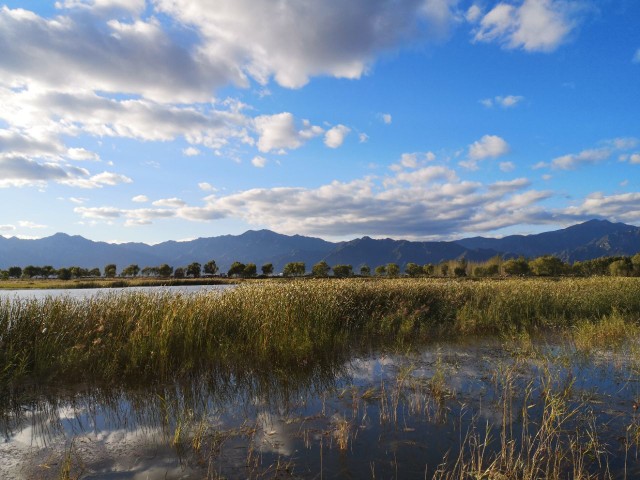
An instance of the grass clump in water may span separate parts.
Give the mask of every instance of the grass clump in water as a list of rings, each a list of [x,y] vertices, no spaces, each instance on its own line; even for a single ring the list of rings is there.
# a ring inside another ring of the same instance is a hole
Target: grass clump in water
[[[618,318],[609,321],[610,327],[621,321],[630,328],[630,321],[640,319],[640,278],[590,278],[555,281],[541,279],[490,281],[453,281],[428,279],[364,280],[353,279],[340,281],[318,280],[245,284],[225,293],[202,293],[193,295],[167,292],[106,294],[83,300],[60,297],[41,300],[4,300],[0,302],[0,378],[7,380],[23,378],[48,379],[73,378],[78,380],[149,379],[161,380],[192,373],[218,365],[233,365],[240,368],[289,369],[373,342],[385,347],[418,345],[431,338],[464,334],[508,334],[521,331],[532,332],[548,328],[568,328],[578,325],[576,332],[590,342],[585,322],[591,322],[597,329],[601,318]]]

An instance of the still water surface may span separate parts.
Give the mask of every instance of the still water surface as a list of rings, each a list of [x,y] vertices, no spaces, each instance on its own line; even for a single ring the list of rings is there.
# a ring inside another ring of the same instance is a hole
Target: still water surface
[[[10,298],[25,299],[43,299],[49,297],[57,297],[64,296],[81,299],[98,295],[113,294],[117,294],[127,292],[170,292],[190,294],[211,291],[223,291],[230,288],[234,288],[236,285],[187,285],[183,286],[165,286],[113,288],[66,289],[31,289],[9,290],[0,290],[0,299]]]
[[[622,352],[583,356],[569,345],[505,343],[494,339],[463,343],[431,345],[411,353],[374,352],[299,366],[295,371],[216,371],[187,381],[151,386],[80,386],[42,391],[34,387],[21,392],[4,392],[0,408],[0,479],[59,478],[66,465],[72,465],[72,474],[88,479],[285,478],[431,478],[443,462],[453,463],[469,434],[483,439],[488,426],[492,432],[486,455],[498,450],[503,433],[517,444],[527,431],[534,436],[544,417],[543,405],[561,397],[558,410],[570,414],[557,428],[560,434],[555,445],[559,450],[579,434],[589,471],[601,478],[607,468],[615,478],[640,478],[638,446],[640,423],[634,403],[640,396],[639,371]]]

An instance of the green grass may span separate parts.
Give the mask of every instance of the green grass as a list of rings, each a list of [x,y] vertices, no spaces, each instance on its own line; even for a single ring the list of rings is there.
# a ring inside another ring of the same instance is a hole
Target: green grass
[[[569,330],[577,325],[598,324],[605,317],[613,315],[624,323],[634,324],[640,317],[640,278],[588,278],[559,280],[527,279],[468,281],[424,279],[369,280],[358,279],[247,283],[227,292],[190,295],[169,293],[129,293],[107,294],[84,300],[65,297],[40,300],[0,300],[0,378],[2,382],[35,379],[42,381],[66,379],[83,380],[145,379],[164,380],[214,367],[290,369],[335,356],[336,352],[355,349],[373,342],[382,347],[418,345],[431,339],[461,335],[496,335],[559,329]]]

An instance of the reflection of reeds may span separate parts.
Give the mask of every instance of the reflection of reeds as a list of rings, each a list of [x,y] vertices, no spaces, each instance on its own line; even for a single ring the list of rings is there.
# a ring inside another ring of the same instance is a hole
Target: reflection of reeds
[[[526,480],[570,478],[574,479],[611,478],[607,466],[607,452],[599,438],[595,419],[586,404],[572,401],[570,382],[561,384],[548,369],[544,369],[539,380],[540,385],[537,396],[531,379],[519,400],[520,408],[514,412],[516,376],[512,367],[503,373],[500,404],[502,415],[499,436],[494,440],[490,424],[480,429],[477,417],[473,420],[459,448],[457,457],[452,464],[445,461],[435,473],[434,479],[447,480],[475,478],[490,479],[522,479]],[[519,414],[519,434],[514,429],[514,419]],[[594,469],[598,471],[598,475],[593,474]]]
[[[640,316],[640,280],[636,278],[590,278],[555,281],[542,279],[491,281],[450,281],[430,279],[367,280],[270,282],[240,286],[228,292],[191,295],[164,293],[129,293],[99,296],[91,299],[49,298],[43,301],[6,299],[0,302],[0,381],[27,377],[91,379],[164,379],[192,373],[215,364],[259,366],[280,369],[302,368],[314,358],[333,356],[336,348],[350,348],[363,339],[389,345],[412,345],[440,334],[507,333],[551,327],[569,327],[583,321],[597,321],[614,313],[624,322]]]

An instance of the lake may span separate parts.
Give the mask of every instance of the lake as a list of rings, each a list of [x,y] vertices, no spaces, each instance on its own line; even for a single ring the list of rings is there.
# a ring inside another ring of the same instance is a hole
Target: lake
[[[60,478],[65,471],[72,478],[100,479],[269,478],[445,478],[463,466],[469,470],[481,460],[507,473],[519,461],[532,461],[531,469],[540,469],[536,478],[546,478],[545,468],[573,477],[572,465],[579,463],[585,471],[603,479],[608,468],[616,478],[639,478],[640,419],[636,409],[640,391],[638,364],[624,352],[596,352],[586,355],[560,339],[513,338],[430,344],[409,352],[371,350],[328,359],[312,359],[290,371],[214,369],[196,378],[162,385],[82,385],[42,389],[34,385],[1,394],[0,408],[0,479]]]
[[[172,292],[189,294],[194,293],[200,293],[210,291],[223,291],[227,289],[235,287],[235,285],[186,285],[184,286],[166,286],[110,288],[67,289],[32,289],[4,290],[0,289],[0,299],[8,298],[29,299],[43,299],[47,297],[53,297],[66,296],[80,299],[98,295],[113,294],[128,292]]]

